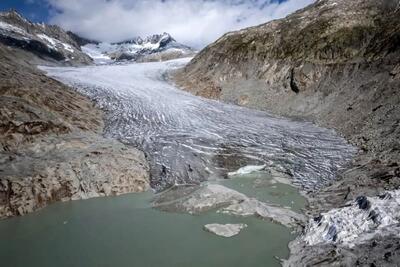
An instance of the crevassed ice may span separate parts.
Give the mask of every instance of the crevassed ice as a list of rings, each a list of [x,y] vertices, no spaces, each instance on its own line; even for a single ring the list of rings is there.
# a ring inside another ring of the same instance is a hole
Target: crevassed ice
[[[106,112],[106,123],[105,132],[107,136],[120,139],[122,142],[140,147],[147,155],[151,166],[152,186],[158,190],[177,184],[198,183],[209,178],[220,178],[241,167],[249,165],[271,167],[279,167],[292,175],[294,183],[306,189],[316,189],[332,180],[337,172],[354,154],[355,150],[332,131],[317,127],[310,123],[299,122],[273,116],[267,113],[196,97],[178,89],[166,81],[165,76],[166,71],[183,66],[190,59],[183,59],[167,62],[94,66],[75,68],[45,68],[49,75],[74,87],[80,92],[92,99]]]
[[[398,225],[400,216],[400,190],[388,192],[380,197],[366,197],[364,201],[364,207],[360,208],[360,205],[356,202],[351,202],[349,206],[341,208],[333,209],[328,212],[321,214],[320,218],[311,219],[306,229],[303,239],[310,245],[315,245],[321,243],[335,243],[349,246],[353,246],[358,243],[361,243],[367,234],[374,235],[377,233],[383,233],[388,230],[388,226]]]

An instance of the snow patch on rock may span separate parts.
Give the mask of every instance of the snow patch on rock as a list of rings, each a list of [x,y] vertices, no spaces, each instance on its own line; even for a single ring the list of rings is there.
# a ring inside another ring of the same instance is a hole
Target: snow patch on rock
[[[49,47],[49,48],[53,49],[58,50],[58,47],[61,47],[66,50],[72,53],[74,52],[74,50],[72,46],[68,44],[62,42],[56,39],[52,38],[45,34],[37,34],[37,38],[38,37],[46,42]]]
[[[0,21],[0,29],[11,32],[18,33],[23,35],[27,35],[28,33],[24,30],[23,29],[7,23],[2,21]]]

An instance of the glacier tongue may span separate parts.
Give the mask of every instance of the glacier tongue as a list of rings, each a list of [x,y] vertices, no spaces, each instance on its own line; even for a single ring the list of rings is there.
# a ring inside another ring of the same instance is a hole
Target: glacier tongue
[[[95,64],[106,64],[111,63],[114,61],[109,56],[98,47],[99,45],[92,44],[88,44],[86,45],[81,47],[82,51],[92,58],[94,60]]]
[[[151,167],[153,188],[161,190],[173,185],[186,184],[195,184],[208,179],[226,177],[227,173],[247,165],[277,167],[290,175],[294,183],[308,190],[317,189],[333,179],[337,170],[351,158],[355,150],[332,131],[314,126],[310,123],[298,122],[278,117],[272,116],[267,113],[200,98],[179,90],[165,80],[165,73],[170,70],[185,65],[189,59],[182,59],[169,62],[95,66],[76,68],[44,68],[49,74],[57,79],[73,86],[80,92],[94,100],[106,112],[106,135],[139,147],[147,154]]]

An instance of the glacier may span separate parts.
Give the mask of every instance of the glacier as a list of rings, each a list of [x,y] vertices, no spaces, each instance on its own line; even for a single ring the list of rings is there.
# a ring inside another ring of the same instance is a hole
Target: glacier
[[[191,58],[186,58],[166,62],[144,63],[133,63],[79,67],[41,67],[48,75],[71,86],[94,101],[96,105],[105,111],[105,136],[112,138],[116,138],[127,144],[141,148],[146,153],[151,169],[151,184],[154,189],[159,191],[175,185],[190,184],[198,184],[206,180],[227,178],[229,173],[246,166],[258,166],[283,172],[291,177],[293,184],[305,190],[316,190],[331,182],[338,170],[344,166],[353,156],[356,150],[332,130],[321,128],[307,122],[296,121],[272,115],[268,113],[197,97],[176,88],[168,79],[167,73],[185,65]]]

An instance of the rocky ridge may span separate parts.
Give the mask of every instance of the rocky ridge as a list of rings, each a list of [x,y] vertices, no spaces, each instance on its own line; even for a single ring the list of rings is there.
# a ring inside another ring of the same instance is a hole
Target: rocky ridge
[[[400,3],[396,0],[365,1],[357,0],[318,0],[313,4],[285,18],[235,32],[228,33],[204,49],[183,69],[174,74],[175,81],[186,90],[195,94],[253,108],[271,111],[277,114],[311,120],[323,126],[335,129],[361,150],[348,169],[340,173],[337,182],[317,192],[306,192],[310,200],[308,214],[315,218],[330,210],[348,205],[348,201],[364,196],[375,197],[400,186],[400,95],[398,91],[400,83]],[[291,245],[292,255],[286,266],[330,266],[334,264],[345,266],[363,265],[390,266],[398,255],[395,248],[399,242],[398,237],[391,232],[391,227],[386,227],[386,234],[374,232],[354,247],[340,245],[332,239],[322,245],[309,245],[300,239]],[[365,220],[372,220],[374,216],[366,215]]]
[[[49,25],[42,23],[32,23],[13,10],[8,12],[0,12],[0,43],[1,43],[7,46],[16,47],[25,50],[34,54],[40,58],[47,61],[69,65],[73,65],[88,64],[92,62],[91,58],[81,51],[80,47],[75,40],[71,38],[69,34],[59,27],[55,25]]]

